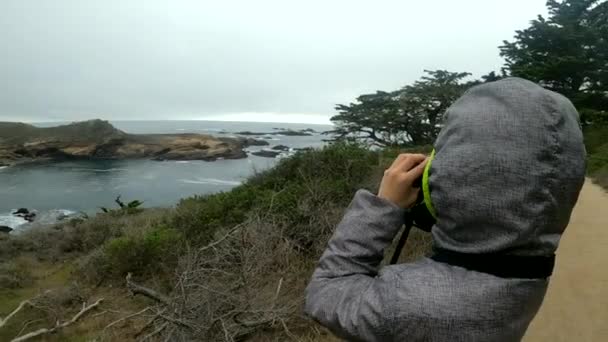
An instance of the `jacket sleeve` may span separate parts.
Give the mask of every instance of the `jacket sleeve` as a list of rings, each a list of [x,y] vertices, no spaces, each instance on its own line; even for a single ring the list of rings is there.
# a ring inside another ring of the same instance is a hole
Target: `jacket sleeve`
[[[306,290],[305,312],[339,336],[348,340],[365,341],[384,341],[393,339],[394,315],[395,310],[392,306],[395,300],[396,281],[390,273],[377,272],[385,250],[404,223],[405,210],[364,190],[360,190],[356,194],[323,254]]]

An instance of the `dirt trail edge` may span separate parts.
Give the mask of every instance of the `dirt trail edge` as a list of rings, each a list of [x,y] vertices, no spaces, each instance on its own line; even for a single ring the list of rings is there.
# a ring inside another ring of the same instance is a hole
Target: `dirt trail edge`
[[[568,227],[558,247],[556,266],[542,307],[530,326],[524,340],[527,342],[544,341],[608,341],[608,193],[587,179],[582,191]]]

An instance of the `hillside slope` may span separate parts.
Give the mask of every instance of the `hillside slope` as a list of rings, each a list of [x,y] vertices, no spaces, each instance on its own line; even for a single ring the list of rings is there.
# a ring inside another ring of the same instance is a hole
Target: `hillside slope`
[[[0,122],[0,144],[4,145],[15,144],[21,144],[36,140],[49,140],[73,142],[99,142],[127,136],[127,134],[115,128],[107,121],[97,119],[88,121],[76,122],[70,124],[43,128],[23,123],[4,122]]]

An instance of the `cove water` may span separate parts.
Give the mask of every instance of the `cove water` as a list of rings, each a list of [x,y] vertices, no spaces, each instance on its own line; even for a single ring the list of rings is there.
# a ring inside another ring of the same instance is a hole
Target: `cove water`
[[[229,190],[243,182],[256,171],[262,171],[275,165],[278,160],[249,155],[247,159],[231,160],[218,160],[213,162],[197,161],[105,160],[97,161],[69,161],[53,163],[26,164],[0,169],[0,224],[17,229],[28,226],[24,220],[10,214],[19,207],[37,211],[37,223],[51,223],[57,218],[79,212],[91,214],[99,211],[99,207],[115,207],[114,200],[119,194],[124,202],[137,199],[144,202],[144,207],[168,207],[176,204],[181,198]],[[318,132],[330,130],[331,126],[302,124],[190,121],[117,121],[111,123],[117,128],[129,133],[143,134],[164,133],[192,133],[211,134],[228,137],[239,131],[272,132],[277,128],[297,130],[311,128]],[[326,136],[316,133],[311,136],[290,136],[272,135],[265,138],[271,145],[263,147],[249,147],[249,152],[282,144],[291,148],[322,147]],[[36,124],[45,127],[59,124]]]

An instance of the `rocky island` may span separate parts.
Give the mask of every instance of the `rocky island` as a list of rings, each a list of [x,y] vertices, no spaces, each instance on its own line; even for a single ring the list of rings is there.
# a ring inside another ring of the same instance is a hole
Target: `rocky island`
[[[22,123],[0,122],[0,166],[9,166],[17,163],[44,160],[88,159],[143,159],[166,160],[198,160],[213,161],[219,158],[230,159],[247,158],[244,148],[255,145],[269,145],[265,141],[248,138],[228,138],[199,134],[129,134],[115,128],[109,122],[101,120],[91,120],[61,126],[42,128]]]

